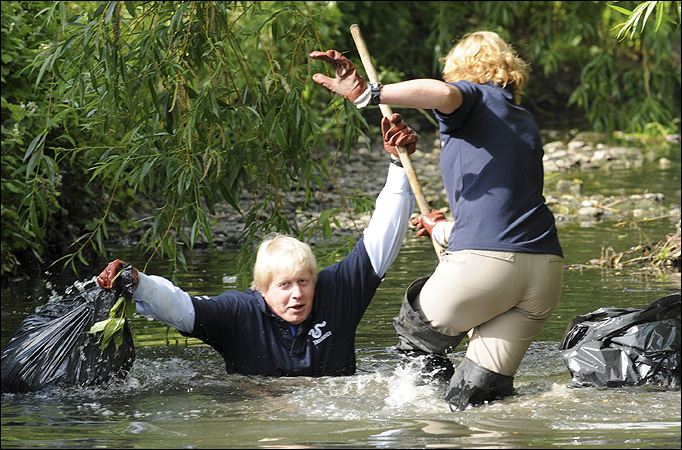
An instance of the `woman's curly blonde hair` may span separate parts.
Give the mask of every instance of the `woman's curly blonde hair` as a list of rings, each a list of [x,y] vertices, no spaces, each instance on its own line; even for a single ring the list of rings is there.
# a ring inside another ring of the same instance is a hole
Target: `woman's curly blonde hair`
[[[488,31],[479,31],[467,35],[456,45],[452,48],[446,57],[442,58],[444,65],[442,76],[445,82],[452,82],[464,80],[479,84],[491,81],[504,87],[512,85],[515,103],[519,104],[523,89],[528,81],[528,64],[520,58],[514,49],[501,38],[497,33]]]

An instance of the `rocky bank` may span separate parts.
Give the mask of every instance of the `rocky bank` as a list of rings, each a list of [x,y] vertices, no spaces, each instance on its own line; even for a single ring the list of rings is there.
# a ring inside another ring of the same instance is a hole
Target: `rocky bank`
[[[679,229],[680,205],[672,203],[661,193],[649,192],[645,186],[639,194],[626,196],[582,195],[582,181],[578,177],[568,180],[557,175],[568,171],[615,170],[625,170],[642,166],[647,161],[666,167],[673,163],[664,158],[657,159],[653,153],[641,148],[629,146],[609,146],[602,143],[608,140],[605,135],[591,132],[577,133],[567,136],[555,131],[543,131],[544,144],[545,195],[547,203],[554,213],[558,224],[578,221],[582,223],[607,220],[624,221],[647,217],[652,218],[663,216],[677,217],[677,238],[679,242]],[[349,155],[342,155],[336,162],[333,172],[337,185],[330,183],[329,189],[315,193],[315,206],[304,211],[299,208],[300,200],[291,195],[284,200],[298,224],[302,226],[326,210],[343,206],[343,197],[351,196],[355,190],[374,199],[383,186],[388,168],[388,156],[382,147],[380,139],[376,136],[371,143],[361,140]],[[421,137],[418,148],[411,159],[427,202],[433,208],[439,208],[448,216],[447,198],[439,173],[440,140],[434,135]],[[225,203],[217,205],[213,220],[213,240],[216,247],[236,247],[246,219]],[[370,213],[357,211],[349,207],[336,216],[339,225],[331,224],[332,233],[335,238],[359,233],[369,223]],[[125,245],[134,245],[145,229],[139,229],[129,235]],[[245,199],[244,211],[252,206]],[[668,138],[679,141],[679,135]]]

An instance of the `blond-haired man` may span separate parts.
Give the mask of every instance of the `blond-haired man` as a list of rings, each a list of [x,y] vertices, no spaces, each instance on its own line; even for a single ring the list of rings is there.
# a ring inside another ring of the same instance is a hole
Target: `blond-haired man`
[[[280,235],[265,240],[259,247],[252,286],[245,291],[231,290],[216,296],[192,296],[162,277],[138,273],[134,296],[137,311],[148,317],[159,320],[178,329],[184,335],[198,338],[215,349],[224,358],[227,372],[249,375],[278,376],[317,376],[350,375],[356,371],[355,344],[355,331],[385,274],[399,252],[415,202],[405,171],[392,156],[385,185],[377,198],[375,210],[368,226],[350,254],[341,261],[318,272],[315,258],[309,246],[291,237]],[[381,119],[385,150],[393,155],[397,154],[396,146],[403,146],[413,153],[418,138],[397,113],[391,118]],[[97,279],[102,288],[113,288],[116,272],[126,263],[116,259],[108,265]]]

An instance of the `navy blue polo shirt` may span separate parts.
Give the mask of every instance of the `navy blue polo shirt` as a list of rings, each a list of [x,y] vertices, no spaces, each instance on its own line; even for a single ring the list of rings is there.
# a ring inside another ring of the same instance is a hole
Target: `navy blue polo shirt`
[[[455,224],[448,242],[448,250],[486,250],[563,255],[558,237],[553,214],[546,204],[543,194],[544,172],[542,159],[544,153],[541,136],[532,115],[526,109],[514,104],[512,91],[492,83],[478,84],[467,81],[450,83],[461,91],[463,102],[457,110],[447,115],[435,111],[439,124],[442,149],[440,161],[440,168]]]
[[[198,338],[218,351],[224,358],[227,372],[249,375],[278,376],[321,376],[354,374],[356,369],[355,346],[355,335],[356,329],[381,280],[375,273],[361,239],[349,255],[341,261],[320,271],[318,275],[311,315],[296,327],[295,337],[287,322],[272,313],[259,292],[250,289],[243,291],[231,290],[214,297],[191,297],[196,312],[193,332],[187,335]]]

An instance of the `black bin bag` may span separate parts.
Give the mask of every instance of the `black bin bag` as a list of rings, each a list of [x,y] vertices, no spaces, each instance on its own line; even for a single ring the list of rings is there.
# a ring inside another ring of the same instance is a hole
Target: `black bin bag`
[[[572,377],[571,387],[617,387],[631,385],[651,384],[674,388],[679,386],[681,365],[680,340],[681,333],[680,322],[681,302],[679,293],[660,298],[646,307],[622,308],[601,308],[584,316],[578,316],[572,320],[568,326],[561,345],[562,355]]]
[[[73,296],[49,302],[25,319],[2,353],[1,364],[2,392],[20,393],[37,391],[52,386],[89,386],[102,384],[115,377],[124,378],[132,366],[135,359],[135,354],[132,335],[126,321],[123,330],[123,340],[119,347],[112,342],[103,351],[98,339],[99,334],[88,334],[93,324],[109,318],[109,312],[120,296],[132,297],[132,266],[126,264],[117,280],[115,289],[103,289],[98,286]]]

